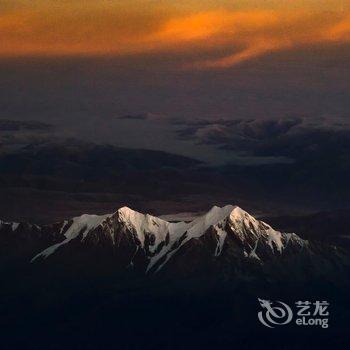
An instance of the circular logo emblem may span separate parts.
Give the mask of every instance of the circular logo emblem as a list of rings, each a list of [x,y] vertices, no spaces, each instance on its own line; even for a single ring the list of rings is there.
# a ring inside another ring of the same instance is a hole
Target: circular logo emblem
[[[264,310],[259,312],[258,315],[259,320],[263,325],[267,327],[272,328],[277,325],[284,325],[289,324],[293,317],[293,313],[290,307],[286,304],[280,301],[272,302],[268,300],[258,299],[261,306]]]

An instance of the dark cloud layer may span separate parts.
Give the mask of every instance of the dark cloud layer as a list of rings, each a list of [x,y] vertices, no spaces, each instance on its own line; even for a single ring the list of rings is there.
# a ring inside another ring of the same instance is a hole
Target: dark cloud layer
[[[198,120],[192,123],[185,124],[178,132],[179,137],[183,139],[194,139],[198,142],[210,145],[215,145],[223,149],[241,153],[247,156],[264,157],[284,157],[289,158],[292,162],[308,155],[312,156],[323,152],[325,156],[331,151],[336,153],[333,156],[338,157],[342,154],[346,154],[350,147],[350,126],[346,118],[335,123],[333,120],[322,119],[285,118],[283,119],[217,120],[215,122],[206,120]]]
[[[3,131],[9,131],[30,130],[47,130],[52,128],[52,125],[45,123],[37,121],[22,121],[14,120],[0,119],[0,132]]]

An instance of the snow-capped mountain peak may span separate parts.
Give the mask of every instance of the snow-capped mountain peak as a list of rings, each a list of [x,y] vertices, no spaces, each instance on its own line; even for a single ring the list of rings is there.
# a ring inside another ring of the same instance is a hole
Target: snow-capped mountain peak
[[[265,223],[256,219],[252,216],[240,208],[236,206],[231,212],[229,221],[231,229],[236,232],[241,239],[244,240],[247,238],[247,235],[254,237],[257,239],[263,239],[267,240],[268,244],[272,249],[276,248],[280,253],[284,247],[282,240],[282,236],[281,232],[274,230],[272,227]]]
[[[262,260],[270,255],[281,254],[290,242],[299,246],[304,245],[305,241],[294,235],[282,233],[273,229],[267,224],[256,219],[238,206],[228,205],[222,207],[214,206],[206,213],[190,222],[170,222],[151,215],[138,212],[127,207],[122,207],[112,214],[100,215],[91,215],[85,214],[59,224],[59,233],[63,236],[59,242],[50,246],[33,257],[32,262],[42,258],[47,258],[73,241],[79,240],[82,246],[89,237],[94,237],[97,245],[102,238],[108,240],[115,251],[120,249],[120,242],[126,243],[126,250],[130,251],[129,265],[133,265],[135,256],[142,254],[145,264],[145,272],[156,272],[160,270],[175,256],[191,242],[199,241],[204,242],[207,235],[211,235],[213,242],[207,247],[214,258],[221,256],[228,247],[239,244],[235,252],[241,251],[241,255],[249,259]]]
[[[117,210],[117,215],[120,221],[124,223],[131,231],[137,235],[137,237],[141,243],[141,246],[144,247],[145,241],[145,234],[149,233],[153,234],[155,238],[155,245],[156,245],[165,239],[166,235],[169,230],[169,222],[148,214],[143,214],[133,210],[127,207],[123,207]]]
[[[98,216],[99,215],[92,215],[84,214],[78,217],[74,217],[70,222],[64,221],[60,229],[61,234],[66,228],[64,235],[65,239],[59,243],[56,244],[49,247],[37,255],[31,260],[32,262],[41,257],[46,258],[52,254],[58,249],[64,245],[75,239],[82,234],[82,240],[94,229],[100,225],[106,218],[111,216],[110,214]]]
[[[268,283],[275,281],[291,280],[310,281],[313,277],[316,281],[322,276],[330,281],[341,281],[342,275],[348,275],[349,259],[342,249],[334,246],[312,241],[307,241],[292,233],[284,233],[255,218],[239,207],[231,205],[221,207],[214,206],[209,211],[189,222],[171,222],[148,214],[144,214],[126,207],[122,207],[113,213],[104,215],[92,215],[86,214],[53,224],[40,226],[26,223],[14,224],[10,222],[0,222],[0,235],[2,250],[7,253],[10,260],[18,255],[26,265],[30,260],[34,263],[33,270],[52,272],[60,278],[74,271],[83,278],[91,274],[101,277],[111,274],[115,278],[142,280],[152,278],[170,280],[210,279],[209,281],[230,281],[234,283]]]

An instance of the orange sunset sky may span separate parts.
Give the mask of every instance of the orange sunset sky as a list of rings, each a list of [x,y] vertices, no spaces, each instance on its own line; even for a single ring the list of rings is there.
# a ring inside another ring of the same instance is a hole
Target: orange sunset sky
[[[99,1],[87,0],[30,0],[0,0],[0,57],[32,56],[81,55],[113,55],[117,56],[172,52],[179,54],[195,51],[197,55],[187,62],[187,66],[202,68],[225,68],[268,53],[313,45],[350,44],[350,0],[240,0],[236,1],[220,0],[191,0],[183,1],[157,0],[103,0]]]

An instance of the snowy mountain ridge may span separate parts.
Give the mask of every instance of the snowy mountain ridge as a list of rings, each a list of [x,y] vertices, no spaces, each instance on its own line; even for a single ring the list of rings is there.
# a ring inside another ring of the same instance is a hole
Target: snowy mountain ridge
[[[143,214],[124,206],[114,213],[100,216],[84,214],[69,221],[65,221],[61,224],[60,231],[64,236],[62,241],[48,247],[33,257],[32,262],[42,259],[46,259],[74,240],[79,240],[83,244],[87,237],[99,231],[103,234],[108,236],[113,245],[118,246],[122,235],[126,235],[135,245],[134,256],[141,249],[147,260],[146,272],[161,270],[174,255],[191,241],[200,239],[210,230],[214,235],[216,242],[212,249],[212,255],[217,258],[222,254],[226,242],[229,236],[240,242],[244,256],[251,259],[262,260],[257,251],[259,244],[268,247],[271,254],[282,254],[291,239],[300,246],[306,246],[307,242],[292,234],[282,233],[271,228],[268,224],[257,220],[238,206],[228,205],[220,208],[215,206],[205,214],[190,222],[169,222],[148,214]],[[133,265],[132,257],[129,264]]]

